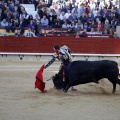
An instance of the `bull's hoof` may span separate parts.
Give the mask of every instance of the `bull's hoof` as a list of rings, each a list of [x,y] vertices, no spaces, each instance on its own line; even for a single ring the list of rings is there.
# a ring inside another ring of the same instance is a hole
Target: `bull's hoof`
[[[112,91],[112,94],[115,94],[116,91]]]
[[[65,94],[66,92],[67,94],[67,90],[63,90]]]

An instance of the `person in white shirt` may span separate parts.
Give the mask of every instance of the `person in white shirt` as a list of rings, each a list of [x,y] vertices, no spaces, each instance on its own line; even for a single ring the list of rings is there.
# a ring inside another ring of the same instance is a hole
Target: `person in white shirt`
[[[66,17],[67,20],[68,18],[71,14],[70,10],[67,10],[67,14],[66,12],[64,16]]]
[[[68,25],[67,20],[65,20],[63,26],[62,24],[62,28],[71,28],[71,24],[69,24]]]
[[[88,4],[90,8],[90,10],[94,10],[96,6],[95,2],[91,0],[90,1],[90,3]]]
[[[85,8],[83,4],[79,3],[78,6],[78,17],[79,19],[82,14]]]
[[[36,37],[34,33],[34,32],[31,31],[31,28],[28,28],[28,29],[24,34],[25,37]]]
[[[65,12],[61,12],[60,16],[59,14],[59,19],[62,20],[64,19]]]
[[[99,12],[99,8],[95,7],[95,9],[93,9],[93,11],[94,19],[96,17],[98,12]]]

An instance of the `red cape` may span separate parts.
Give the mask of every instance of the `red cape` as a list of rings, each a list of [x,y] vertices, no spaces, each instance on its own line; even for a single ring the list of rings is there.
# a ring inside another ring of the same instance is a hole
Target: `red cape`
[[[38,88],[42,93],[46,92],[45,87],[45,82],[43,82],[43,76],[44,64],[39,70],[36,75],[35,88]]]

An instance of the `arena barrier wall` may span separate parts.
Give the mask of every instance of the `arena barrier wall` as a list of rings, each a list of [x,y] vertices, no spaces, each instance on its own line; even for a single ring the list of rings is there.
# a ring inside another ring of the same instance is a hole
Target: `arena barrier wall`
[[[76,58],[76,56],[84,56],[82,57],[86,60],[90,59],[90,57],[96,57],[96,55],[98,59],[103,59],[104,56],[108,57],[112,56],[118,59],[120,55],[120,39],[118,38],[82,38],[64,37],[44,37],[38,38],[20,37],[16,37],[10,36],[2,37],[1,35],[0,40],[0,54],[2,59],[7,57],[8,55],[12,57],[13,56],[18,55],[19,57],[19,59],[23,60],[24,56],[33,56],[33,54],[36,58],[34,59],[38,59],[42,57],[40,56],[44,56],[46,60],[46,55],[51,57],[51,56],[53,53],[53,49],[52,49],[55,44],[59,44],[60,46],[65,45],[69,46],[70,47],[72,51],[72,55]]]

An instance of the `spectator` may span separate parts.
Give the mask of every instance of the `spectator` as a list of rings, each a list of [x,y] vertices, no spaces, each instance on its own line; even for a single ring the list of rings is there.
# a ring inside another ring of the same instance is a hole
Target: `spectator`
[[[18,18],[16,14],[13,14],[13,19],[15,23],[15,26],[18,27],[19,27],[20,21],[19,20],[19,16]]]
[[[60,21],[62,21],[64,18],[65,12],[61,12],[61,14],[59,16]]]
[[[34,26],[33,20],[30,20],[30,22],[27,27],[32,29],[30,30],[33,31],[34,31],[35,24]]]
[[[105,20],[104,29],[106,29],[107,31],[110,30],[111,26],[109,23],[109,20],[107,19]]]
[[[37,12],[40,17],[40,19],[43,18],[43,11],[41,7],[39,9],[38,7],[38,12]]]
[[[12,20],[11,18],[11,22],[10,20],[8,26],[5,27],[7,32],[10,32],[10,29],[14,34],[16,27],[16,23],[13,18]]]
[[[88,4],[90,8],[91,12],[92,11],[95,9],[96,5],[94,1],[92,0],[90,0],[90,2]]]
[[[40,23],[40,16],[37,14],[36,13],[34,20],[33,18],[34,22],[35,23],[39,21]]]
[[[4,9],[4,5],[3,1],[0,1],[0,8],[3,9]]]
[[[74,5],[76,6],[72,9],[71,13],[73,13],[78,19],[80,17],[79,12],[78,5]]]
[[[89,14],[88,12],[87,21],[89,23],[91,23],[94,19],[94,18],[91,12]]]
[[[50,7],[50,9],[54,9],[55,7],[55,3],[54,1]]]
[[[17,37],[18,37],[22,36],[21,31],[21,29],[19,29],[15,32],[14,36]]]
[[[55,5],[54,9],[53,7],[53,12],[57,14],[58,16],[59,10],[57,5]]]
[[[49,22],[45,15],[44,15],[42,19],[41,20],[41,24],[43,28],[49,28]]]
[[[114,12],[110,12],[109,16],[108,20],[109,18],[110,24],[113,19],[115,20],[116,19],[113,13]]]
[[[86,33],[90,34],[96,34],[96,32],[95,28],[92,28],[91,26],[91,31]]]
[[[47,13],[47,18],[49,22],[49,27],[53,27],[55,23],[54,21],[56,21],[52,18],[54,17],[48,14],[50,13]]]
[[[50,18],[52,15],[53,22],[57,17],[57,15],[54,9],[51,10],[49,16],[50,14]]]
[[[114,8],[113,13],[116,19],[119,19],[120,17],[120,13],[119,15],[116,9],[115,10]]]
[[[21,14],[20,15],[20,20],[21,18],[24,19],[25,23],[25,26],[29,25],[28,24],[28,20],[29,16],[26,11],[27,10],[23,10]]]
[[[34,2],[35,12],[37,9],[37,7],[39,3],[39,0],[34,0]]]
[[[80,38],[80,35],[78,31],[75,35],[75,38]]]
[[[80,15],[80,20],[84,25],[87,21],[87,18],[84,12],[83,12],[81,16]]]
[[[67,14],[66,12],[64,16],[67,20],[68,18],[71,14],[70,10],[67,10]]]
[[[106,8],[107,4],[106,4],[105,0],[101,0],[99,5],[99,9],[102,9]]]
[[[17,16],[15,17],[19,17],[19,13],[18,8],[16,5],[14,8],[14,13],[13,14]]]
[[[103,29],[103,25],[102,25],[100,20],[99,19],[96,27],[97,28],[97,32],[100,32],[101,33]]]
[[[0,23],[2,21],[4,17],[3,14],[2,9],[0,9]]]
[[[67,0],[65,4],[66,6],[67,11],[69,14],[69,10],[72,10],[72,5],[70,0],[68,0],[68,2]]]
[[[73,22],[76,23],[78,19],[77,20],[77,16],[73,13],[70,14],[72,15],[69,15],[68,19],[67,19],[70,24]]]
[[[87,14],[90,12],[90,8],[91,7],[87,6],[84,11],[86,15]]]
[[[76,29],[75,28],[75,22],[72,22],[71,24],[70,33],[74,33]]]
[[[25,37],[36,37],[34,33],[35,32],[32,32],[31,28],[28,28],[28,29],[24,34]]]
[[[11,21],[12,17],[12,13],[10,12],[9,11],[6,15],[6,19],[9,23]]]
[[[96,23],[97,21],[96,22],[97,19],[101,20],[102,19],[102,15],[101,17],[100,12],[97,12],[97,14],[95,18],[94,17]]]
[[[33,15],[31,13],[28,17],[27,25],[28,23],[29,25],[32,19],[33,22]]]
[[[40,21],[36,21],[35,24],[34,28],[35,34],[35,35],[39,34],[39,30],[40,32],[42,27]]]
[[[85,38],[87,37],[87,30],[85,29],[80,33],[80,37]]]
[[[65,4],[63,8],[62,6],[62,12],[67,13],[67,8]]]
[[[96,17],[98,12],[99,12],[99,8],[95,7],[94,11],[93,9],[93,13],[94,19]]]
[[[47,12],[48,12],[46,7],[43,7],[43,11],[42,9],[43,13],[43,16],[47,16]],[[43,18],[42,16],[41,18]]]
[[[8,21],[7,23],[6,19],[3,19],[0,24],[2,26],[0,27],[4,27],[8,26]]]
[[[108,10],[112,9],[112,2],[111,1],[107,1],[107,3],[106,7]]]
[[[41,29],[36,36],[39,37],[43,37],[45,35],[41,32],[43,31]]]
[[[110,23],[111,24],[111,28],[116,29],[117,23],[117,22],[116,18],[113,18]]]
[[[97,22],[93,21],[91,23],[91,28],[97,29],[96,28],[96,23]]]
[[[104,24],[105,24],[105,21],[107,17],[105,13],[101,18],[101,23]]]
[[[86,29],[87,31],[88,23],[86,21],[84,25],[83,24],[83,29]]]
[[[109,33],[113,36],[114,36],[116,29],[112,28],[109,30]]]
[[[25,20],[21,18],[20,21],[19,25],[19,29],[21,29],[21,34],[23,35],[24,34],[25,26]]]
[[[61,27],[61,22],[59,18],[57,16],[57,19],[53,22],[56,23],[52,26],[55,28],[61,28],[62,26]]]
[[[82,14],[84,10],[84,5],[80,3],[78,5],[78,17],[79,19]]]
[[[87,23],[87,29],[86,27],[87,32],[90,32],[91,30],[91,23]]]
[[[15,12],[15,6],[13,2],[9,5],[9,9],[12,13]]]
[[[81,21],[79,19],[78,21],[75,25],[75,31],[79,31],[79,30],[83,29],[83,25]]]
[[[66,19],[62,25],[62,28],[71,28],[71,27],[70,23],[69,25]]]
[[[109,34],[110,34],[109,30],[108,29],[104,29],[102,33],[102,34],[106,34],[104,35]]]
[[[94,0],[94,1],[96,5],[96,7],[99,7],[100,1],[101,0]]]

